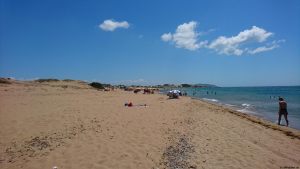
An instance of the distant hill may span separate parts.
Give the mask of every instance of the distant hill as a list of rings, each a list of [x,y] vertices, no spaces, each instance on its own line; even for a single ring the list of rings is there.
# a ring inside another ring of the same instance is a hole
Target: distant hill
[[[194,87],[218,87],[218,86],[211,84],[205,84],[200,83],[192,85]]]
[[[158,85],[154,87],[163,88],[201,88],[214,87],[218,87],[218,86],[210,84],[204,84],[200,83],[196,84],[189,84],[186,83],[177,85],[173,84],[170,84]]]

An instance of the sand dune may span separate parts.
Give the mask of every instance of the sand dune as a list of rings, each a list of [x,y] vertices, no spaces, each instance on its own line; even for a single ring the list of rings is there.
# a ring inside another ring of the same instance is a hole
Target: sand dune
[[[77,81],[64,81],[43,83],[10,81],[12,83],[0,83],[0,168],[7,169],[24,168],[28,169],[53,168],[53,166],[70,169],[95,168],[107,169],[166,168],[260,168],[300,167],[300,136],[299,131],[270,123],[255,117],[239,113],[226,108],[186,97],[178,99],[168,99],[165,95],[156,94],[150,95],[136,94],[119,90],[106,92],[95,90],[83,82]],[[125,107],[123,103],[133,101],[134,107]],[[139,106],[144,104],[148,106]]]

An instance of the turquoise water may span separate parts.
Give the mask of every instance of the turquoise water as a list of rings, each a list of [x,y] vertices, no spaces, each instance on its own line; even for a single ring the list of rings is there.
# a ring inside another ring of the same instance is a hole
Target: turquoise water
[[[182,88],[181,91],[185,91],[189,96],[225,105],[244,113],[255,115],[275,123],[277,123],[278,115],[278,98],[279,96],[283,97],[286,101],[288,105],[288,118],[290,123],[290,127],[300,129],[300,86],[290,86],[288,87],[224,87],[202,88]],[[281,124],[285,125],[285,121],[282,116]]]

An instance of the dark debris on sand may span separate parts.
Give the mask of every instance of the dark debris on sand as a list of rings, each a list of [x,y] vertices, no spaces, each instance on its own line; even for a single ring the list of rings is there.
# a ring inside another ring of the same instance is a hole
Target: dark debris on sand
[[[179,138],[175,143],[167,147],[164,153],[163,154],[163,161],[161,164],[165,166],[165,168],[172,169],[195,169],[198,168],[194,165],[191,165],[189,161],[189,160],[191,157],[191,153],[195,152],[194,151],[194,148],[192,144],[190,142],[190,138],[189,138],[185,135],[183,135],[179,137]]]
[[[4,163],[5,161],[9,163],[13,163],[19,159],[21,158],[21,159],[25,160],[31,157],[41,156],[46,155],[55,149],[66,144],[69,140],[73,139],[77,135],[83,133],[88,130],[91,131],[98,133],[101,132],[101,128],[100,121],[95,118],[89,121],[89,123],[85,124],[82,122],[80,122],[74,126],[62,131],[52,133],[44,134],[26,139],[20,142],[12,141],[10,145],[4,149],[4,157],[0,157],[0,163]]]

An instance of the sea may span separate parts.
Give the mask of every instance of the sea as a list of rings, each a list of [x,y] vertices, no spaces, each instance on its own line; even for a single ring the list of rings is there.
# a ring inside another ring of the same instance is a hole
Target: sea
[[[243,113],[251,114],[272,122],[277,124],[278,118],[278,98],[282,96],[287,103],[289,126],[290,127],[300,130],[300,86],[273,86],[269,87],[219,87],[197,88],[180,88],[181,92],[186,92],[188,96],[195,98],[222,105],[229,107]],[[283,115],[281,119],[281,124],[284,125],[286,124]],[[163,94],[164,93],[171,89],[163,90]]]

